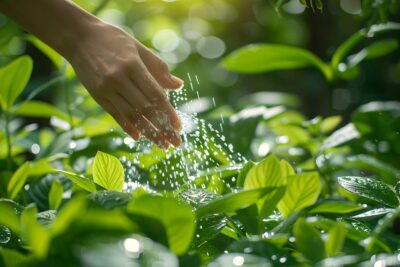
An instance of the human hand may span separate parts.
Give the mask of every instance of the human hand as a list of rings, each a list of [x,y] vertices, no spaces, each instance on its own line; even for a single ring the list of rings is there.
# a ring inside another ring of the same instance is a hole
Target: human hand
[[[143,135],[160,147],[167,148],[171,145],[179,146],[181,142],[178,132],[181,127],[179,117],[165,94],[164,89],[180,89],[184,82],[170,73],[167,65],[147,48],[124,31],[118,28],[102,22],[98,22],[87,35],[77,41],[76,49],[70,53],[69,61],[74,68],[77,75],[92,96],[107,112],[111,114],[121,127],[136,140]]]

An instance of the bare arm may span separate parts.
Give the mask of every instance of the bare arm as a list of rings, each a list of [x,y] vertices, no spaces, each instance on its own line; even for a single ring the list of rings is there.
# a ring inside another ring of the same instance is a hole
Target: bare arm
[[[0,12],[4,13],[65,57],[71,63],[82,83],[97,102],[108,112],[112,115],[125,131],[129,133],[134,139],[138,139],[141,134],[160,146],[167,147],[171,144],[178,146],[181,140],[177,132],[181,127],[179,118],[164,93],[163,88],[175,89],[181,87],[183,83],[180,79],[170,74],[167,65],[147,48],[120,29],[104,22],[83,10],[68,0],[0,0]]]

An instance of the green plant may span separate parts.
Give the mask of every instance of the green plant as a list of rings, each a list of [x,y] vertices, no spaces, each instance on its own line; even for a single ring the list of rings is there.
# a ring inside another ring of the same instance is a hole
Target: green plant
[[[196,267],[227,266],[394,266],[399,264],[400,180],[400,103],[396,101],[374,101],[358,106],[348,118],[344,115],[317,116],[310,119],[293,108],[299,101],[297,97],[285,94],[259,92],[221,106],[207,105],[199,116],[184,115],[186,120],[193,120],[193,132],[183,133],[184,145],[178,149],[162,150],[144,140],[135,142],[120,130],[110,116],[100,110],[78,82],[70,66],[54,51],[33,37],[21,34],[18,40],[26,40],[49,58],[55,69],[55,75],[35,86],[28,82],[32,71],[32,60],[26,56],[14,58],[8,57],[0,71],[1,128],[0,133],[0,266],[12,267],[25,266],[163,266],[167,267],[188,266]],[[310,67],[318,69],[330,83],[356,78],[362,61],[397,52],[398,40],[391,35],[399,30],[399,24],[392,23],[374,25],[359,31],[338,47],[328,63],[306,50],[286,45],[253,45],[240,49],[227,57],[222,64],[234,71],[250,73]],[[63,105],[49,104],[39,98],[50,89],[62,91]],[[0,47],[10,41],[17,30],[8,24],[1,30]],[[99,13],[108,1],[80,3]],[[375,3],[386,9],[391,1],[363,1],[369,8]],[[306,1],[309,6],[320,7],[320,1]],[[32,117],[44,119],[39,125],[31,122]],[[203,97],[201,103],[212,103],[214,99]],[[378,14],[379,8],[364,18]],[[128,4],[115,1],[115,6]]]

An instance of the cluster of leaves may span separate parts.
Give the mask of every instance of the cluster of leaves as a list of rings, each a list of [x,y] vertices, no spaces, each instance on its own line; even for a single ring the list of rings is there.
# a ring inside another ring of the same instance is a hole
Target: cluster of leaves
[[[81,143],[90,135],[66,137],[77,129],[64,131],[48,143],[47,153],[37,154],[36,159],[14,168],[20,158],[24,158],[23,146],[18,151],[18,140],[29,140],[29,135],[19,136],[11,142],[11,168],[2,172],[2,185],[0,205],[0,262],[5,266],[119,266],[123,265],[146,266],[282,266],[300,265],[339,266],[359,263],[372,264],[379,261],[383,264],[398,264],[398,238],[400,175],[395,155],[399,155],[400,106],[399,102],[373,102],[363,106],[354,112],[351,122],[333,132],[341,122],[340,116],[307,120],[300,114],[282,105],[270,107],[261,106],[259,94],[256,102],[249,101],[239,112],[225,112],[225,136],[246,156],[255,160],[233,166],[229,158],[217,153],[219,161],[205,173],[190,180],[174,190],[158,181],[173,174],[173,167],[161,177],[151,178],[152,166],[157,166],[174,151],[164,152],[154,147],[146,152],[136,148],[135,154],[140,160],[126,169],[114,155],[98,151],[90,164],[79,171],[81,163],[98,146],[97,142],[72,151],[68,142]],[[32,66],[30,58],[22,57],[1,69],[1,74],[7,73],[1,88],[1,93],[3,115],[16,116],[15,110],[26,104],[15,104],[29,77]],[[144,185],[131,192],[124,192],[125,172],[135,168],[150,176],[150,187]],[[112,153],[119,156],[133,156],[120,147]],[[221,114],[218,108],[208,112],[209,122],[213,122],[213,114]],[[53,111],[45,111],[53,117],[59,117],[59,110],[51,105]],[[7,139],[2,136],[2,144],[7,144]],[[9,96],[12,88],[15,95]]]
[[[337,79],[353,79],[358,75],[360,63],[366,60],[372,59],[386,55],[394,51],[398,48],[398,40],[393,38],[389,38],[381,40],[376,40],[378,36],[390,32],[400,30],[400,24],[391,22],[387,23],[374,25],[367,29],[362,29],[353,35],[340,45],[333,54],[330,63],[326,63],[316,55],[304,49],[284,45],[268,44],[252,44],[234,51],[230,56],[226,57],[223,63],[225,68],[235,72],[244,73],[257,73],[278,70],[296,69],[298,68],[311,67],[315,68],[321,72],[327,81],[331,82]]]
[[[165,151],[152,147],[130,146],[131,142],[122,132],[109,130],[114,123],[108,115],[101,115],[91,99],[81,88],[68,64],[55,52],[33,37],[27,37],[29,41],[51,59],[58,71],[56,77],[35,89],[19,103],[32,71],[32,60],[24,55],[0,69],[0,95],[1,115],[0,148],[0,265],[8,267],[23,266],[257,266],[342,266],[359,264],[385,266],[399,264],[400,166],[397,159],[400,154],[400,102],[372,102],[357,108],[348,123],[343,126],[341,116],[319,117],[309,120],[289,107],[297,100],[289,96],[266,93],[250,95],[238,103],[239,108],[223,106],[209,110],[204,116],[209,123],[219,125],[223,113],[224,135],[237,151],[249,159],[246,163],[234,161],[214,139],[208,138],[207,154],[212,165],[194,177],[181,177],[178,186],[170,187],[176,170],[185,174],[181,161],[192,167],[197,167],[189,158],[191,152],[187,145],[177,154],[173,149]],[[355,78],[361,61],[387,54],[398,47],[396,39],[375,40],[375,35],[399,30],[399,24],[390,23],[361,30],[337,49],[329,65],[303,49],[277,45],[254,45],[240,49],[225,59],[224,64],[230,70],[248,73],[313,66],[320,70],[328,81]],[[62,85],[67,96],[65,109],[37,100],[35,96],[55,85]],[[21,117],[48,118],[51,127],[38,128],[34,123],[23,127]],[[125,186],[134,179],[137,187],[129,192]],[[165,170],[161,176],[156,170],[162,166]],[[280,99],[271,104],[271,98]],[[362,49],[350,56],[358,48]]]
[[[396,16],[396,15],[400,9],[400,3],[395,0],[360,0],[361,2],[362,8],[359,15],[362,17],[368,27],[369,26],[379,23],[387,23],[390,19],[391,16]],[[312,9],[313,11],[317,10],[322,11],[324,6],[323,1],[321,0],[298,0],[301,4]],[[274,4],[277,10],[278,10],[285,4],[289,2],[289,0],[274,0]]]

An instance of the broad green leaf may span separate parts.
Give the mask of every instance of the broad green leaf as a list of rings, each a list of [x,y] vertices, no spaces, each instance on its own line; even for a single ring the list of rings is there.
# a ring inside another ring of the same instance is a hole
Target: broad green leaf
[[[321,132],[324,133],[328,133],[335,129],[340,123],[342,120],[341,116],[331,116],[322,120],[320,127]]]
[[[371,235],[371,230],[367,225],[360,221],[356,219],[345,217],[343,217],[338,219],[339,222],[343,222],[347,224],[347,226],[348,236],[352,235],[352,239],[359,241],[368,237]]]
[[[360,154],[352,156],[347,154],[340,157],[339,155],[330,157],[331,161],[330,165],[336,169],[347,169],[354,168],[373,173],[377,175],[384,182],[390,184],[394,184],[400,177],[400,171],[389,164],[382,161],[372,156]]]
[[[398,48],[398,41],[395,39],[388,39],[386,40],[378,41],[363,49],[359,52],[356,54],[349,57],[349,62],[348,64],[350,68],[351,68],[359,64],[363,61],[369,59],[371,59],[383,56],[392,52]]]
[[[340,128],[332,133],[329,137],[325,139],[321,147],[321,150],[327,149],[327,148],[339,146],[349,142],[355,139],[359,139],[361,135],[353,123],[350,123]]]
[[[377,34],[392,31],[396,31],[400,30],[400,23],[387,22],[389,23],[377,24],[373,25],[367,28],[362,29],[355,33],[338,47],[334,53],[332,57],[331,64],[332,68],[336,70],[338,69],[339,64],[343,62],[345,57],[354,50],[354,48],[362,42],[369,39],[375,38]]]
[[[22,237],[27,243],[29,248],[35,256],[40,259],[44,259],[47,255],[50,243],[50,234],[48,230],[47,230],[41,225],[37,223],[37,209],[35,205],[30,205],[26,207],[21,215],[21,224],[22,232],[23,236]]]
[[[13,112],[16,115],[28,117],[38,117],[49,118],[53,116],[55,116],[67,121],[68,121],[69,117],[68,115],[61,111],[56,107],[50,104],[43,102],[34,100],[30,100],[32,101],[25,102],[17,107],[16,108]]]
[[[30,166],[31,162],[26,162],[18,168],[11,178],[8,184],[7,188],[7,192],[10,198],[15,199],[20,191],[23,187],[28,177],[29,173]]]
[[[396,207],[399,205],[399,201],[393,189],[389,186],[382,182],[375,179],[365,177],[349,176],[338,177],[338,183],[345,189],[350,192],[387,206],[392,207]]]
[[[398,197],[400,198],[400,181],[398,182],[397,183],[395,187],[395,190]]]
[[[309,212],[310,213],[325,213],[344,214],[354,212],[359,210],[364,209],[364,207],[360,205],[349,202],[341,201],[332,201],[326,200],[314,206]]]
[[[278,208],[281,213],[287,218],[291,214],[306,207],[313,205],[317,200],[321,190],[321,186],[320,179],[318,173],[314,172],[305,173],[289,176],[288,179],[287,188],[284,196],[278,204]]]
[[[378,209],[374,209],[352,216],[352,218],[359,219],[371,219],[379,217],[381,217],[393,211],[393,209],[387,208],[376,208]]]
[[[129,203],[132,198],[132,194],[130,193],[119,192],[113,191],[99,191],[97,192],[91,193],[88,197],[88,198],[91,202],[101,206],[102,207],[106,209],[114,209],[118,207],[124,207]]]
[[[196,211],[197,216],[204,216],[212,214],[227,213],[234,212],[240,209],[245,208],[255,203],[264,197],[269,196],[272,200],[281,198],[285,190],[284,186],[278,187],[271,187],[255,188],[227,194],[218,199],[212,200],[208,203],[200,207]]]
[[[325,243],[325,249],[327,257],[334,257],[338,255],[341,251],[346,237],[346,228],[342,223],[338,222],[331,228],[328,234],[328,237]]]
[[[235,51],[224,59],[223,62],[224,67],[229,70],[241,73],[259,73],[277,70],[294,69],[306,67],[314,67],[321,71],[327,80],[332,80],[333,76],[332,69],[315,55],[304,49],[290,46],[267,44],[253,44],[241,48]]]
[[[283,160],[279,161],[275,155],[270,155],[264,160],[258,164],[252,167],[246,176],[244,183],[244,188],[252,188],[275,187],[282,186],[286,185],[287,181],[287,177],[294,174],[295,172],[291,165],[287,162]],[[268,216],[275,208],[277,204],[282,196],[280,194],[283,192],[277,192],[277,194],[269,195],[265,196],[257,202],[257,206],[259,211],[259,215],[263,218]]]
[[[311,224],[307,223],[304,219],[301,218],[297,220],[294,226],[293,233],[296,241],[296,246],[299,252],[301,252],[310,262],[315,263],[325,258],[324,244],[320,236],[320,234]]]
[[[188,204],[195,208],[202,206],[207,204],[213,200],[220,198],[220,195],[201,189],[189,189],[179,193],[179,198],[186,202]]]
[[[74,173],[69,172],[60,170],[57,171],[69,179],[77,185],[83,189],[89,192],[96,192],[96,187],[95,183],[91,180],[89,179]]]
[[[244,186],[244,182],[247,175],[250,170],[255,164],[253,161],[249,160],[242,168],[239,173],[237,179],[236,185],[239,187],[243,187]]]
[[[165,228],[170,249],[177,254],[180,255],[186,252],[190,245],[195,231],[195,216],[190,206],[186,204],[182,203],[175,199],[153,195],[142,195],[141,197],[133,199],[128,206],[128,211],[135,214],[152,218],[161,222]]]
[[[93,176],[94,182],[98,184],[108,190],[112,190],[121,192],[123,188],[124,180],[124,172],[123,167],[119,160],[115,157],[111,155],[98,151],[95,157],[93,165]]]
[[[47,210],[45,211],[39,212],[37,215],[37,220],[39,224],[44,226],[47,227],[51,225],[54,220],[55,220],[57,215],[57,211],[55,210]]]
[[[23,56],[11,62],[11,63],[6,66],[0,69],[0,101],[1,105],[4,110],[9,110],[13,105],[18,97],[26,86],[30,78],[32,70],[33,64],[32,59],[27,56]]]
[[[0,220],[0,225],[3,225],[7,227],[11,230],[16,234],[19,235],[21,231],[19,216],[18,216],[15,208],[13,204],[13,202],[5,201],[0,201],[0,215],[1,213]]]
[[[55,179],[52,184],[50,189],[48,201],[49,201],[49,208],[53,210],[57,209],[58,208],[62,201],[64,189],[63,186],[59,180],[60,179]]]
[[[275,155],[271,155],[250,169],[247,174],[244,183],[244,189],[254,188],[273,187],[279,186],[286,185],[287,181],[287,168],[288,168],[286,164],[282,166],[284,166],[284,173],[281,169],[281,164],[279,160],[277,159]]]

